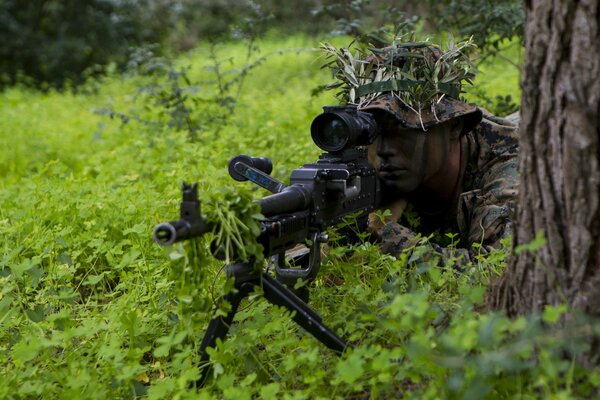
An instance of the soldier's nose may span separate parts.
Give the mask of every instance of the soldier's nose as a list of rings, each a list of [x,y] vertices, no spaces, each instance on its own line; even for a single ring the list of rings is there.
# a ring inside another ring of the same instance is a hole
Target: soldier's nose
[[[393,146],[391,146],[383,140],[381,140],[377,148],[377,154],[379,158],[384,159],[388,159],[394,156],[395,152]]]

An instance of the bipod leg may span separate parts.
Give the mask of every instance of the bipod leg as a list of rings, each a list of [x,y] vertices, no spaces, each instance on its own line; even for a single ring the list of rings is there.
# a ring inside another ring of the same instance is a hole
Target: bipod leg
[[[262,274],[262,284],[264,296],[267,300],[273,304],[284,307],[293,313],[293,320],[326,346],[340,355],[347,346],[346,342],[340,338],[323,323],[319,315],[292,291],[266,273]]]
[[[260,274],[256,273],[252,263],[240,263],[228,267],[228,274],[234,277],[234,286],[237,290],[222,297],[220,301],[228,301],[232,307],[226,316],[213,317],[208,327],[200,346],[201,358],[199,366],[201,376],[195,385],[199,387],[203,385],[208,375],[209,369],[209,357],[205,349],[210,347],[215,348],[217,339],[223,340],[227,334],[242,299],[250,294],[256,286],[262,286],[264,297],[272,304],[284,307],[293,313],[293,320],[326,346],[340,355],[348,345],[324,324],[317,312],[310,307],[289,289],[266,273]]]
[[[254,272],[254,264],[250,263],[240,263],[227,267],[227,274],[234,277],[234,286],[236,290],[229,293],[220,298],[218,302],[226,301],[232,306],[226,316],[214,316],[211,320],[201,343],[200,348],[201,357],[199,365],[200,373],[200,377],[196,382],[196,387],[201,387],[204,383],[208,375],[210,369],[209,364],[209,356],[206,350],[208,348],[215,348],[217,339],[223,340],[227,334],[237,311],[242,300],[250,294],[255,286],[260,284],[260,275]],[[218,304],[213,314],[218,310]]]

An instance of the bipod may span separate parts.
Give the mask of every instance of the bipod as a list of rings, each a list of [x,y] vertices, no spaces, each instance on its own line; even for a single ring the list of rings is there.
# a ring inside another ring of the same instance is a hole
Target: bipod
[[[228,301],[232,307],[226,316],[216,316],[212,318],[200,346],[201,358],[199,366],[200,370],[200,379],[196,382],[196,386],[202,386],[207,377],[210,368],[209,357],[206,350],[210,347],[215,348],[217,339],[223,340],[227,334],[232,323],[241,301],[258,287],[262,288],[264,296],[271,304],[284,307],[292,313],[292,319],[323,344],[340,355],[347,346],[346,342],[340,338],[323,323],[319,315],[293,292],[268,274],[258,270],[253,262],[232,264],[226,268],[228,275],[233,277],[235,290],[223,296],[219,301]]]

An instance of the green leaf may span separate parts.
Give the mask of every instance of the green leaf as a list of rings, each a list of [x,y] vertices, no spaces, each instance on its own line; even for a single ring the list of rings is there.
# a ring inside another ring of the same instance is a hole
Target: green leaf
[[[2,321],[2,320],[7,313],[11,310],[10,306],[11,306],[13,300],[11,296],[4,296],[0,301],[0,321]]]
[[[42,348],[40,344],[39,339],[35,337],[31,337],[26,339],[22,339],[14,346],[12,350],[12,354],[13,362],[17,365],[22,365],[32,360],[38,355]]]
[[[535,238],[531,242],[524,244],[517,245],[514,250],[515,254],[519,254],[524,251],[534,252],[544,247],[547,243],[544,234],[543,230],[539,230],[536,234]]]
[[[260,391],[260,398],[266,400],[275,399],[279,398],[277,396],[280,390],[280,384],[276,382],[272,383],[270,383],[266,385],[261,386]]]
[[[487,288],[484,286],[475,286],[470,288],[467,292],[468,299],[474,304],[479,304],[483,301]]]
[[[10,269],[15,278],[19,279],[23,278],[24,274],[29,270],[40,263],[40,260],[37,256],[36,258],[28,259],[23,260],[21,263],[17,264],[10,265]]]
[[[46,309],[45,305],[38,304],[32,309],[27,309],[26,312],[27,315],[31,321],[36,323],[41,322],[44,318]]]
[[[57,258],[57,262],[58,260],[60,263],[69,265],[73,265],[73,261],[69,254],[65,252],[61,252]]]
[[[546,305],[543,312],[542,317],[543,321],[550,324],[554,324],[558,322],[563,314],[564,314],[569,310],[565,304],[560,304],[556,306]]]
[[[152,399],[160,400],[170,398],[172,398],[172,393],[176,390],[177,386],[177,381],[172,377],[166,377],[168,378],[158,380],[153,383],[148,392],[148,398],[154,400]]]
[[[241,381],[239,385],[242,387],[247,387],[249,386],[255,381],[257,377],[256,373],[253,372],[248,375]]]
[[[84,282],[81,284],[85,286],[90,285],[94,285],[101,281],[103,279],[106,274],[106,272],[103,272],[95,276],[94,274],[88,275]]]
[[[169,258],[174,261],[182,258],[185,257],[185,253],[178,249],[172,250],[174,251],[169,252]]]
[[[428,273],[431,280],[434,284],[438,285],[442,277],[441,274],[442,276],[440,269],[434,266],[428,269]]]
[[[123,230],[123,234],[126,235],[132,233],[140,235],[147,234],[148,232],[148,228],[145,224],[139,223],[130,228]]]
[[[352,384],[363,375],[364,371],[364,361],[361,355],[358,351],[354,351],[345,359],[339,361],[336,367],[336,376],[338,380],[344,383]]]

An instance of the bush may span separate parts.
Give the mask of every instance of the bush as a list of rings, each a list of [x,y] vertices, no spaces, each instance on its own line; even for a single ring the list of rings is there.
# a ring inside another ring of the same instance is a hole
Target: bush
[[[473,36],[475,42],[483,53],[496,55],[502,44],[506,42],[510,44],[511,40],[516,39],[522,41],[524,32],[524,9],[522,0],[446,0],[444,1],[430,1],[430,12],[428,20],[438,30],[455,32],[460,36]]]
[[[168,25],[172,23],[168,0],[161,1],[143,0],[36,0],[27,1],[5,0],[0,2],[0,74],[3,85],[12,84],[19,80],[21,75],[26,75],[28,81],[36,85],[60,87],[69,82],[76,84],[82,82],[84,78],[83,72],[96,65],[104,65],[112,61],[120,61],[130,47],[149,42],[160,42],[164,36]]]
[[[420,17],[426,21],[425,28],[432,33],[450,29],[460,36],[473,35],[476,42],[485,50],[497,50],[502,40],[522,35],[523,13],[520,0],[503,0],[499,2],[469,0],[465,2],[450,0],[439,2],[428,1],[419,3],[387,0],[292,0],[284,2],[273,0],[34,0],[27,1],[2,0],[0,4],[0,87],[23,81],[43,87],[62,87],[65,83],[80,84],[86,75],[99,73],[104,65],[111,62],[121,63],[131,47],[150,44],[159,44],[160,54],[167,50],[182,51],[192,49],[200,41],[217,41],[261,36],[266,30],[275,29],[285,35],[298,32],[344,34],[360,37],[401,22],[413,28]],[[376,36],[369,39],[376,44]]]

